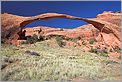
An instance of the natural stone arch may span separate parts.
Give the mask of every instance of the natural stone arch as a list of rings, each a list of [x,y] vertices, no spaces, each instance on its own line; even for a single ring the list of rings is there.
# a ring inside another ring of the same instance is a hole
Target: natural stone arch
[[[92,19],[86,18],[82,18],[69,15],[64,14],[52,13],[45,13],[47,14],[36,15],[38,16],[33,16],[29,18],[28,18],[22,22],[20,23],[20,27],[24,28],[26,25],[32,22],[40,20],[45,20],[53,18],[64,18],[74,20],[81,20],[93,25],[98,29],[103,29],[101,28],[105,25],[102,23],[97,21],[97,20],[90,18]]]
[[[35,16],[27,17],[19,16],[8,14],[4,13],[6,14],[2,14],[2,29],[4,32],[5,33],[7,31],[11,30],[13,27],[14,31],[12,31],[12,36],[11,34],[9,39],[10,41],[14,40],[14,41],[18,39],[16,38],[20,37],[16,34],[21,31],[22,31],[23,28],[28,24],[35,21],[42,20],[46,20],[52,18],[63,18],[75,20],[81,20],[87,22],[91,24],[100,31],[104,32],[102,33],[108,33],[106,34],[112,33],[120,42],[120,32],[121,30],[119,26],[112,24],[108,22],[104,21],[94,18],[82,18],[69,15],[64,14],[52,13],[48,13]],[[3,34],[1,35],[7,35],[5,34],[1,33]],[[4,38],[6,39],[5,36]],[[10,19],[11,18],[13,19]]]

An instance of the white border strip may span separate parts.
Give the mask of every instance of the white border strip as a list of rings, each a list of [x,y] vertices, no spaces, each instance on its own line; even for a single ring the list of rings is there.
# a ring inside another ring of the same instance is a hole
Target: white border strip
[[[121,1],[121,0],[0,0],[0,12],[1,12],[1,1]],[[121,79],[120,81],[113,80],[113,81],[77,81],[77,82],[122,82],[122,78]],[[64,82],[64,81],[17,81],[17,82]],[[0,36],[1,36],[1,17],[0,17]],[[1,82],[16,82],[16,81],[1,81]],[[1,80],[1,73],[0,73],[0,80]],[[121,75],[122,75],[122,69],[121,69]],[[121,29],[121,34],[122,34],[122,29]],[[1,56],[0,56],[0,61],[1,61]],[[1,67],[1,62],[0,62],[0,67]],[[122,63],[121,63],[121,68],[122,68]],[[121,21],[121,25],[122,25],[122,21]],[[67,81],[67,82],[71,82],[71,81]],[[122,12],[122,9],[121,9],[121,12]],[[121,19],[122,19],[122,16],[121,16]],[[1,41],[1,38],[0,38],[0,41]],[[1,45],[1,42],[0,42],[0,45]],[[122,49],[122,46],[121,46],[121,49]],[[122,50],[121,50],[121,53],[122,53]],[[122,6],[122,3],[121,3]],[[0,16],[2,16],[0,15]],[[122,61],[122,59],[121,60]],[[1,70],[0,71],[1,72]],[[122,45],[122,44],[121,44]],[[1,48],[1,47],[0,47]],[[1,53],[1,52],[0,52]],[[113,70],[114,71],[114,70]],[[121,76],[122,77],[122,76]],[[66,82],[66,81],[65,81]],[[73,81],[72,81],[73,82]]]

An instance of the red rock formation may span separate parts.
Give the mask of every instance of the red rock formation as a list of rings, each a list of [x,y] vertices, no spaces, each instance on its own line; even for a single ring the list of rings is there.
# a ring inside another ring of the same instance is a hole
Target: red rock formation
[[[98,14],[97,17],[99,19],[105,21],[113,23],[111,24],[116,24],[117,26],[121,26],[121,13],[115,12],[117,13],[109,12],[103,12],[102,14]]]
[[[113,47],[113,45],[109,43],[112,42],[113,42],[113,44],[117,43],[117,46],[120,46],[120,30],[121,32],[120,23],[120,14],[118,13],[117,12],[115,16],[114,13],[108,12],[108,14],[103,13],[102,15],[98,15],[97,18],[82,18],[68,15],[62,14],[52,13],[48,13],[35,16],[29,17],[18,16],[10,14],[5,13],[1,15],[2,21],[2,40],[4,40],[9,43],[15,44],[15,43],[19,37],[18,32],[21,32],[24,27],[28,24],[34,21],[39,20],[46,20],[50,18],[66,18],[74,20],[82,20],[87,22],[93,25],[93,27],[94,27],[100,31],[103,38],[106,43],[108,43],[108,45],[112,45]],[[54,34],[61,35],[59,34],[65,35],[69,37],[73,37],[82,36],[84,32],[85,34],[86,37],[92,36],[92,33],[94,32],[83,30],[84,29],[80,30],[79,30],[80,28],[75,29],[71,30],[58,31],[60,30],[58,29],[56,29],[52,28],[54,29],[45,31],[45,35],[50,35]],[[109,41],[105,41],[108,37],[110,38]],[[112,21],[112,20],[116,19],[116,22]],[[112,40],[115,39],[115,41]],[[109,17],[110,16],[112,17]]]
[[[77,28],[71,29],[64,29],[63,31],[59,29],[61,28],[53,28],[41,26],[31,28],[27,28],[23,29],[26,30],[26,36],[31,36],[35,34],[38,35],[38,34],[37,30],[42,29],[43,35],[44,36],[46,37],[54,35],[60,35],[70,38],[76,38],[81,37],[81,39],[91,40],[89,39],[97,37],[99,32],[98,31],[98,30],[93,27],[95,26],[89,25],[83,25],[85,26],[81,26]]]

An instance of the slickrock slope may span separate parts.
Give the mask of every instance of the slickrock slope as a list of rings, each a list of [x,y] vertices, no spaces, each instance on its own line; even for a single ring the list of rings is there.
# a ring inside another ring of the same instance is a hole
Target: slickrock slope
[[[1,15],[2,21],[2,40],[6,42],[6,43],[10,43],[15,44],[17,45],[17,41],[19,37],[18,32],[21,33],[21,32],[26,25],[34,21],[41,20],[46,20],[52,18],[65,18],[75,20],[80,20],[88,22],[88,23],[93,25],[92,27],[97,29],[101,33],[101,37],[103,37],[103,41],[104,40],[106,44],[114,46],[118,46],[120,49],[120,34],[121,30],[120,25],[120,13],[106,12],[103,13],[98,15],[97,18],[82,18],[69,15],[64,14],[52,13],[48,13],[35,16],[28,17],[18,16],[10,14],[5,13]],[[56,35],[57,34],[63,34],[69,37],[75,37],[80,35],[81,37],[82,33],[87,33],[84,35],[89,36],[93,35],[91,31],[83,31],[83,29],[79,30],[79,29],[83,27],[82,26],[80,27],[75,29],[69,30],[60,31],[60,29],[50,28],[49,30],[45,31],[45,34],[46,36],[54,34]]]
[[[108,12],[104,11],[102,14],[98,14],[97,17],[98,19],[109,22],[113,24],[117,24],[115,25],[119,26],[121,25],[121,13],[117,12],[115,12],[115,13],[110,11]]]

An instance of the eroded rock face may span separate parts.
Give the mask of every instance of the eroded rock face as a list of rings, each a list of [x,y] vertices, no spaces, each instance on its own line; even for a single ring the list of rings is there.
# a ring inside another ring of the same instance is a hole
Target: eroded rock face
[[[1,37],[4,42],[9,43],[15,44],[17,41],[17,40],[19,37],[17,33],[19,32],[21,28],[20,27],[20,23],[26,19],[28,17],[24,17],[10,14],[4,13],[5,14],[1,14]]]
[[[97,18],[101,20],[109,22],[113,24],[116,24],[117,26],[121,26],[121,13],[117,12],[113,13],[115,12],[108,11],[110,12],[103,12],[102,14],[98,14],[96,18]]]
[[[93,25],[89,24],[87,25],[81,26],[77,28],[71,29],[65,29],[61,30],[61,28],[54,28],[41,26],[30,28],[26,28],[22,30],[26,30],[26,36],[33,36],[34,34],[38,35],[38,32],[41,28],[43,33],[44,34],[40,34],[46,37],[51,36],[61,35],[69,38],[76,38],[80,37],[81,39],[90,40],[92,38],[96,38],[98,36],[99,32],[100,31],[95,28],[94,27]]]
[[[95,37],[95,39],[98,35],[97,31],[98,32],[101,33],[101,37],[102,36],[104,41],[109,45],[115,46],[112,44],[118,44],[116,45],[120,47],[120,34],[121,30],[120,25],[120,13],[104,12],[104,13],[97,16],[97,18],[81,18],[64,14],[52,13],[48,13],[35,16],[27,17],[19,16],[5,13],[1,15],[2,23],[2,40],[6,42],[6,43],[10,43],[18,45],[17,42],[17,41],[19,37],[18,32],[21,32],[26,25],[34,21],[39,20],[46,20],[50,18],[65,18],[75,20],[80,20],[85,21],[91,24],[90,25],[82,26],[74,29],[70,29],[68,30],[66,29],[62,31],[61,32],[60,28],[43,28],[44,29],[43,32],[44,36],[55,35],[61,35],[74,38],[80,36],[82,38],[83,35],[85,35],[85,38],[88,39],[90,37]],[[34,33],[38,33],[34,30],[36,29],[40,29],[38,27],[36,28],[28,29],[26,33],[26,35],[32,35]],[[86,28],[90,28],[87,31]],[[96,35],[93,34],[96,32]],[[110,38],[109,39],[109,40],[106,39]],[[84,29],[85,27],[85,30],[82,29]],[[114,41],[112,40],[115,39]],[[96,31],[95,29],[96,27]]]

